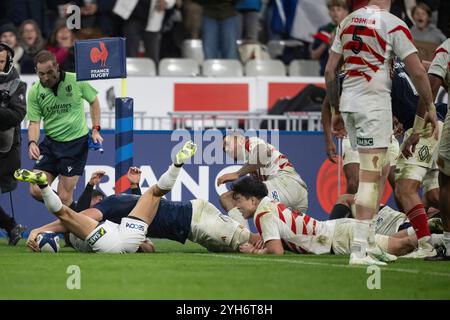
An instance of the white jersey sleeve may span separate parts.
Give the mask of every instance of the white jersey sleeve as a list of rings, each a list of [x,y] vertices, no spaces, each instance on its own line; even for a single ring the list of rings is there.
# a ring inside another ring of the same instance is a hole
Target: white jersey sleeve
[[[343,53],[343,50],[341,38],[339,35],[341,34],[341,25],[339,25],[336,30],[335,35],[335,37],[332,45],[331,50],[336,53],[341,54]]]
[[[256,226],[262,237],[265,244],[268,240],[281,240],[281,237],[276,217],[268,211],[263,211],[265,212],[258,213],[255,218],[255,222]]]
[[[267,143],[261,140],[260,140],[251,148],[248,161],[249,164],[260,164],[264,166],[266,166],[270,164],[271,160],[271,151]]]
[[[392,44],[393,50],[396,56],[403,60],[409,55],[417,52],[417,49],[413,43],[413,39],[409,29],[406,24],[402,21],[398,19],[399,24],[390,30],[388,32],[388,36],[392,39],[388,42]]]
[[[439,77],[444,81],[446,81],[450,67],[450,39],[447,39],[444,43],[439,46],[435,52],[435,56],[429,68],[428,73],[435,75]]]

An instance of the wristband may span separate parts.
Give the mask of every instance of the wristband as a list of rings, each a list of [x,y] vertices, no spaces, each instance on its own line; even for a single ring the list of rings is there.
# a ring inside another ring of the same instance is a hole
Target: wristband
[[[33,143],[37,145],[37,142],[33,140],[30,140],[28,143],[28,147]]]
[[[336,115],[336,112],[335,107],[331,106],[330,105],[331,113],[332,115]]]
[[[425,128],[425,120],[419,116],[417,114],[415,117],[414,124],[412,130],[412,134],[419,134],[423,132]]]
[[[436,108],[434,103],[432,101],[428,107],[428,112],[433,113],[434,111],[434,113],[436,112]]]
[[[92,128],[93,131],[94,129],[98,131],[99,133],[101,130],[101,129],[100,125],[94,125]]]

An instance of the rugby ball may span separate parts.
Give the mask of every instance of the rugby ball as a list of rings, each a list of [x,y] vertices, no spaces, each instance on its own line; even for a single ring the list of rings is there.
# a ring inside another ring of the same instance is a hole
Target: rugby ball
[[[59,238],[57,234],[52,232],[43,232],[45,233],[41,233],[37,236],[36,241],[37,242],[41,252],[47,252],[56,253],[60,250]]]

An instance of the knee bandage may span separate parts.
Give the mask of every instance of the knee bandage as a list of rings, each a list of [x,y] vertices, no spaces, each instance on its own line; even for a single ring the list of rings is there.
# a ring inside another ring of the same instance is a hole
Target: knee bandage
[[[379,187],[379,178],[374,181],[359,181],[358,191],[355,197],[355,203],[361,206],[372,209],[376,209],[378,207]],[[383,168],[388,164],[387,153],[385,150],[384,152],[372,153],[360,153],[360,170],[379,173],[381,177]]]
[[[373,153],[359,153],[360,163],[360,170],[362,170],[374,172],[379,172],[380,176],[384,167],[389,164],[389,160],[387,156],[387,150],[383,152]]]

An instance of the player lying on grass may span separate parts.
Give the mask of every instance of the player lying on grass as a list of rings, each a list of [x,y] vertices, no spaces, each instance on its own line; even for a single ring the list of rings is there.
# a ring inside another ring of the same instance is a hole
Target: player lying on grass
[[[403,237],[417,233],[408,218],[404,213],[395,210],[387,205],[381,205],[375,221],[375,233],[388,236]],[[329,220],[348,218],[354,218],[353,213],[351,208],[354,204],[355,198],[355,194],[344,194],[339,197],[330,213]],[[443,244],[442,225],[440,218],[433,218],[429,220],[430,231],[432,229],[431,238],[431,242],[434,248]],[[421,258],[414,254],[409,254],[403,257],[417,258]]]
[[[257,235],[251,234],[249,230],[227,216],[222,214],[216,207],[207,201],[196,199],[186,203],[174,202],[164,199],[160,199],[152,222],[147,229],[146,237],[155,238],[164,238],[184,243],[188,239],[203,246],[211,251],[238,251],[241,244],[248,242],[255,243],[261,238]],[[139,195],[122,194],[109,196],[95,206],[80,213],[97,221],[104,221],[120,223],[121,219],[128,216],[139,201]],[[59,219],[47,225],[31,231],[27,244],[34,252],[39,250],[34,240],[38,234],[45,231],[62,232],[66,231]],[[78,236],[71,234],[70,241],[76,250],[84,252],[93,251],[90,246]],[[152,252],[153,247],[147,243],[141,244],[141,251]],[[170,188],[175,181],[179,170],[175,171],[171,177],[172,181]],[[140,173],[134,169],[135,174]],[[167,185],[165,190],[170,190]]]
[[[102,224],[86,215],[77,213],[68,207],[63,205],[60,199],[47,184],[47,179],[45,174],[41,172],[34,172],[24,169],[20,169],[15,172],[15,178],[19,180],[37,184],[41,192],[45,204],[49,211],[59,218],[61,229],[53,231],[58,232],[70,232],[78,238],[86,241],[94,252],[119,253],[132,253],[137,251],[139,247],[146,239],[145,235],[148,227],[152,222],[156,214],[159,203],[162,196],[169,192],[175,182],[182,163],[196,153],[196,145],[191,142],[187,142],[177,155],[177,160],[160,178],[157,183],[151,187],[140,197],[135,206],[126,217],[122,218],[120,224],[105,220]]]
[[[246,219],[253,217],[256,226],[264,244],[261,249],[251,244],[245,244],[240,247],[240,251],[245,253],[266,254],[283,254],[285,249],[297,253],[305,253],[324,254],[328,253],[341,254],[350,254],[351,242],[355,224],[353,219],[342,219],[323,221],[318,221],[303,213],[296,211],[292,211],[284,205],[267,197],[267,187],[261,182],[250,177],[245,177],[231,187],[239,210]],[[369,246],[366,252],[373,258],[369,261],[361,260],[360,264],[374,264],[385,265],[385,262],[394,261],[396,257],[409,253],[416,247],[417,243],[415,236],[391,237],[383,235],[375,235],[375,239],[368,239]]]

